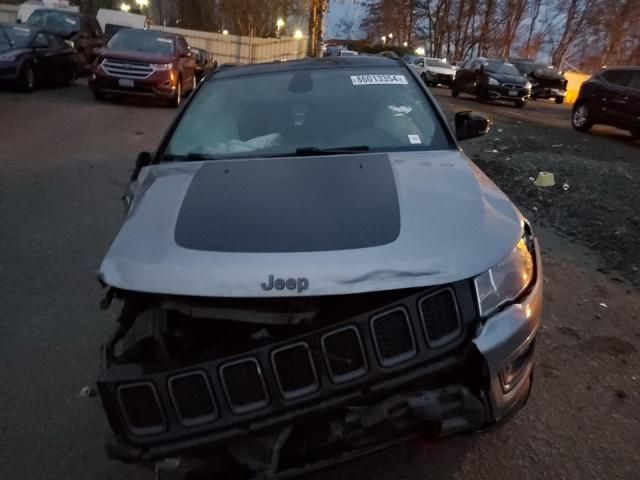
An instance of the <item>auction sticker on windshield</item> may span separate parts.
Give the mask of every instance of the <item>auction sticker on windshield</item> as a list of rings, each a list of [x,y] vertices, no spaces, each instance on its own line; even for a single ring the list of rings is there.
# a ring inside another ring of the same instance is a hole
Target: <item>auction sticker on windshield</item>
[[[368,75],[355,75],[351,76],[351,80],[353,85],[407,85],[408,83],[406,77],[403,75],[379,74],[372,74]]]

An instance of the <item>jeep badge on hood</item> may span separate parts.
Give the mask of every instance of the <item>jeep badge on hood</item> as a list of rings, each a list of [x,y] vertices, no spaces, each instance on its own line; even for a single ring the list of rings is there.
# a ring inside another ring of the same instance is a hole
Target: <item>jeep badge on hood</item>
[[[292,291],[296,289],[298,293],[302,293],[303,291],[307,290],[309,286],[309,282],[307,278],[291,278],[287,279],[279,278],[274,278],[274,275],[269,275],[268,281],[261,284],[262,289],[266,291],[270,291],[274,288],[277,290],[284,290],[285,288]]]

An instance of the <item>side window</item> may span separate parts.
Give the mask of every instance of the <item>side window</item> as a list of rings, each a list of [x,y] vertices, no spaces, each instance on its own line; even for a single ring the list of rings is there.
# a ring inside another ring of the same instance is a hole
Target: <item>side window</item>
[[[187,53],[189,52],[189,48],[188,43],[184,37],[178,35],[177,39],[177,43],[181,52]]]
[[[28,24],[36,26],[43,26],[44,24],[45,13],[41,10],[35,10],[29,18],[27,22]]]
[[[621,70],[607,70],[602,73],[602,77],[609,83],[619,86],[628,86],[631,81],[631,71]]]
[[[421,58],[414,60],[414,64],[421,67],[424,67],[424,60]]]

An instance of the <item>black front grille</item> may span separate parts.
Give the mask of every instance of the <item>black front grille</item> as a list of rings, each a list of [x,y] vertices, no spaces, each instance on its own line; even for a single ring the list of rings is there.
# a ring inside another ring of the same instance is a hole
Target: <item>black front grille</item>
[[[367,370],[367,366],[362,343],[357,328],[353,326],[350,326],[338,331],[329,333],[322,337],[323,352],[333,381],[339,383],[351,380],[365,374]]]
[[[431,346],[438,346],[449,341],[457,335],[461,328],[460,320],[454,294],[450,289],[446,289],[421,299],[419,303],[419,307],[424,326],[427,336],[427,340]]]
[[[255,359],[244,359],[236,362],[224,365],[221,369],[222,382],[231,408],[235,413],[243,413],[261,408],[268,405],[269,401],[264,382],[260,366]]]
[[[380,362],[384,366],[392,366],[412,358],[417,353],[415,341],[408,316],[408,314],[404,308],[399,308],[373,318],[371,324],[374,341],[376,347]]]
[[[118,390],[118,397],[129,428],[134,435],[148,435],[160,433],[165,430],[165,421],[154,386],[150,383],[147,382],[120,386]]]
[[[168,384],[170,393],[177,413],[182,423],[188,426],[196,425],[210,422],[216,418],[216,410],[211,389],[206,375],[202,372],[194,372],[170,378]]]
[[[316,391],[319,387],[314,364],[307,346],[303,342],[274,351],[272,355],[274,369],[283,398],[297,398]]]

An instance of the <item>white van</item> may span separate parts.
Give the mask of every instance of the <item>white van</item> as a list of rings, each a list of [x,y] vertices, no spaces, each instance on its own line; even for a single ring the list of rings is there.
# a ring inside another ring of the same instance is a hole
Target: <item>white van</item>
[[[148,26],[148,20],[145,15],[135,14],[126,12],[119,10],[100,8],[97,13],[96,18],[103,32],[109,37],[116,33],[121,28],[136,28],[143,29]]]
[[[68,0],[29,0],[19,6],[17,17],[17,23],[26,23],[28,19],[35,10],[42,8],[53,8],[77,13],[79,10],[79,6],[71,6]]]

